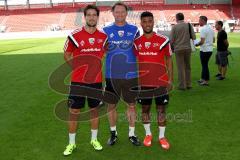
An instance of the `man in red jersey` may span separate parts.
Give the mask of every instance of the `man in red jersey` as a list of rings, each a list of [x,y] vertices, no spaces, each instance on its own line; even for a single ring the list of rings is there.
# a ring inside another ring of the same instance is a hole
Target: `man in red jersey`
[[[101,101],[92,97],[86,96],[81,96],[76,93],[78,87],[86,87],[96,89],[102,89],[102,73],[101,71],[102,65],[101,61],[103,57],[104,53],[104,46],[107,40],[107,35],[101,32],[96,28],[99,17],[99,10],[96,6],[92,5],[88,5],[84,10],[84,16],[86,21],[86,25],[80,29],[73,31],[68,37],[65,44],[64,51],[64,55],[65,61],[69,63],[72,68],[71,83],[69,98],[69,143],[63,153],[64,155],[68,155],[72,154],[72,151],[76,148],[75,139],[77,127],[77,123],[78,117],[80,113],[80,109],[84,107],[86,99],[90,108],[91,126],[91,144],[95,150],[102,150],[102,146],[97,139],[98,126],[99,122],[98,113],[98,107]]]
[[[172,59],[171,57],[172,53],[170,48],[169,39],[163,35],[159,35],[153,32],[154,20],[153,14],[150,12],[143,12],[141,15],[141,25],[143,29],[144,34],[140,37],[135,40],[134,45],[135,43],[136,53],[137,57],[139,66],[139,82],[141,89],[139,96],[139,102],[142,106],[142,119],[144,127],[146,132],[146,136],[143,142],[145,146],[151,146],[152,136],[150,128],[150,111],[153,97],[155,100],[157,112],[157,118],[159,129],[159,143],[163,149],[169,149],[170,146],[168,141],[164,135],[166,123],[165,112],[166,105],[168,104],[169,100],[168,92],[171,88],[172,83],[173,79]]]

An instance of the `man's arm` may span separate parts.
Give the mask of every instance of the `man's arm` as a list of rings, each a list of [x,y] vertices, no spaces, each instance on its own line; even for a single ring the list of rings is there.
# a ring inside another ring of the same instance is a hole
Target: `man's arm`
[[[72,52],[64,52],[64,58],[65,62],[67,62],[68,63],[71,68],[72,66],[72,59],[71,61],[72,57]]]
[[[169,85],[168,89],[171,90],[173,85],[173,64],[172,57],[170,56],[165,56],[166,58],[165,57],[166,61],[166,65],[169,79]]]
[[[204,44],[205,42],[205,38],[201,38],[199,43],[198,43],[194,46],[200,46]]]
[[[196,46],[200,46],[204,44],[205,42],[206,34],[208,34],[204,31],[206,30],[202,30],[201,32],[200,30],[200,42],[195,45]]]
[[[227,48],[229,47],[229,43],[227,39],[226,40],[225,38],[224,43]]]
[[[194,29],[192,25],[190,25],[191,29],[191,35],[193,40],[196,40],[196,35],[194,31]]]
[[[172,46],[175,40],[174,35],[175,35],[174,32],[174,27],[173,27],[170,33],[170,38],[169,36],[170,42],[170,43]]]

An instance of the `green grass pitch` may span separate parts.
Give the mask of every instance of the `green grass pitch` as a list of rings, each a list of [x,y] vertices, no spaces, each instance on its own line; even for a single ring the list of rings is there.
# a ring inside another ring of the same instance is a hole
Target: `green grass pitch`
[[[90,131],[89,122],[84,122],[80,123],[77,136],[77,143],[78,147],[75,153],[68,157],[63,157],[62,153],[68,141],[67,123],[56,118],[54,111],[55,104],[67,97],[51,90],[48,85],[48,76],[60,65],[64,63],[62,49],[66,38],[33,39],[9,40],[0,40],[0,153],[1,160],[68,160],[72,159],[87,160],[95,159],[102,160],[121,160],[125,159],[134,160],[194,160],[192,159],[201,160],[238,160],[240,156],[240,120],[239,116],[240,112],[240,34],[232,33],[228,35],[233,59],[229,56],[230,64],[226,80],[222,81],[217,81],[214,76],[217,72],[217,68],[214,63],[216,49],[211,58],[209,67],[210,67],[211,78],[209,87],[200,87],[196,82],[200,77],[200,66],[199,49],[192,57],[192,69],[193,89],[186,92],[175,90],[171,93],[170,102],[167,112],[170,116],[166,131],[166,135],[171,143],[171,149],[168,151],[163,151],[158,144],[158,130],[156,122],[152,122],[151,128],[154,136],[153,146],[149,148],[143,147],[134,147],[128,141],[128,124],[124,116],[126,108],[123,103],[119,103],[118,112],[120,115],[117,126],[119,138],[118,143],[112,147],[107,146],[106,142],[109,136],[109,127],[106,115],[100,119],[99,140],[103,144],[104,150],[100,152],[94,151],[89,144],[90,140]],[[144,137],[144,130],[140,120],[136,124],[136,133],[142,141]],[[152,114],[155,115],[155,107],[152,107]],[[138,114],[141,110],[140,105],[138,108]],[[176,66],[174,62],[175,74],[176,76]],[[175,87],[177,78],[175,75]]]

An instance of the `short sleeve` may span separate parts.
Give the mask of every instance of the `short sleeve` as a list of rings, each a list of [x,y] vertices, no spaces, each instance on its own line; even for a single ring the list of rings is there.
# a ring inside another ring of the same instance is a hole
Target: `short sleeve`
[[[224,31],[222,34],[222,39],[225,40],[227,39],[227,33]]]
[[[175,26],[173,26],[170,33],[170,40],[172,40],[170,41],[175,40],[175,36],[174,38],[175,32]]]
[[[65,43],[64,48],[64,52],[73,52],[75,48],[75,47],[72,41],[68,39],[70,38],[68,37]]]
[[[136,57],[137,55],[138,57],[138,52],[137,45],[134,41],[133,46],[133,51]]]
[[[140,31],[137,29],[134,39],[138,38],[139,36],[140,38]]]
[[[206,32],[204,27],[200,32],[200,38],[206,38]]]
[[[107,35],[104,41],[103,46],[102,46],[104,50],[104,52],[106,52],[108,48],[108,38]]]
[[[172,56],[172,52],[171,47],[169,42],[163,49],[164,55],[168,57]]]
[[[194,29],[192,25],[190,25],[191,29],[191,33],[192,39],[196,39],[196,35],[194,31]]]

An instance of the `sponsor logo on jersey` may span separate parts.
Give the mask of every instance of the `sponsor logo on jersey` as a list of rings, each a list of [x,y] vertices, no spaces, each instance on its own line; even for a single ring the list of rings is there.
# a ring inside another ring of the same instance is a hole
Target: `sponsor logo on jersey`
[[[152,55],[155,56],[159,54],[156,52],[139,52],[139,55],[144,55],[142,56],[147,55]]]
[[[132,41],[128,40],[122,40],[120,41],[111,41],[112,44],[117,44],[117,45],[121,44],[125,44],[128,45],[132,44]]]
[[[89,42],[92,46],[94,44],[95,40],[95,38],[89,38]]]
[[[89,48],[85,49],[87,48],[83,49],[82,48],[81,52],[98,52],[102,50],[99,48]]]

